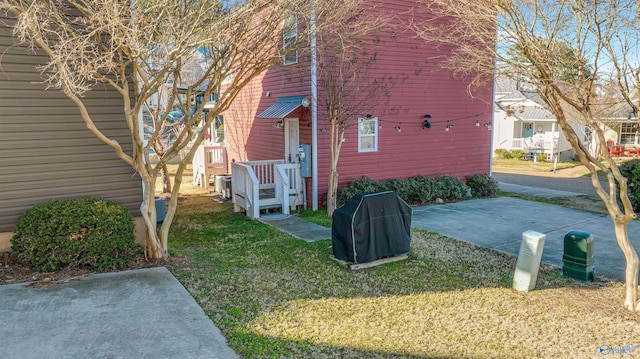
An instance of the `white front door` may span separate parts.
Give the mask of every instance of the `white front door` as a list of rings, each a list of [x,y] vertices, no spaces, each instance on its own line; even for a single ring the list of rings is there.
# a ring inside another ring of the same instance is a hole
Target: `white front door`
[[[299,163],[298,159],[299,135],[299,118],[288,118],[284,119],[285,125],[285,162],[292,163]]]

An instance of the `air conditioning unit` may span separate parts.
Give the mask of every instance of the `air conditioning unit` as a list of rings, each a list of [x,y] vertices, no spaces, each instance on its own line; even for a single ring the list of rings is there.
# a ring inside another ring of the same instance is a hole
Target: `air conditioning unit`
[[[222,179],[222,193],[223,197],[228,198],[226,199],[231,199],[233,194],[232,189],[232,180],[231,176],[229,176]]]
[[[225,178],[231,178],[231,174],[218,174],[220,175],[215,175],[214,182],[214,191],[218,193],[222,193],[224,196],[224,190],[225,186],[223,182]]]

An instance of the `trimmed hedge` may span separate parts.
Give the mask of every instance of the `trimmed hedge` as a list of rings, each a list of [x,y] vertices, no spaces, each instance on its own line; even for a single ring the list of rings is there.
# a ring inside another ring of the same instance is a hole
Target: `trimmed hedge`
[[[485,198],[488,197],[494,197],[498,191],[498,182],[493,178],[487,174],[476,174],[467,177],[467,185],[470,187],[472,196],[475,197]]]
[[[92,197],[87,198],[55,200],[39,204],[25,212],[19,219],[15,227],[12,243],[12,254],[31,263],[36,270],[42,272],[54,271],[66,266],[75,267],[88,266],[101,270],[127,267],[140,251],[135,244],[135,226],[133,218],[128,210],[116,202]]]
[[[421,204],[433,202],[439,199],[449,202],[463,199],[467,192],[467,187],[463,181],[456,177],[444,175],[438,176],[437,178],[420,175],[404,179],[399,179],[395,178],[384,181],[376,181],[368,177],[363,177],[359,179],[352,179],[348,186],[338,188],[337,199],[338,206],[342,205],[354,196],[358,194],[386,190],[393,190],[397,195],[410,204]]]

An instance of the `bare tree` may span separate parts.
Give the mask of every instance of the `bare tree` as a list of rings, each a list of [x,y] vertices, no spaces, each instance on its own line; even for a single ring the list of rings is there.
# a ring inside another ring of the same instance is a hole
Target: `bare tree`
[[[581,163],[590,170],[593,187],[606,206],[614,224],[616,239],[626,258],[626,295],[624,306],[630,310],[640,310],[638,294],[638,274],[640,263],[637,253],[628,237],[627,224],[636,217],[628,197],[627,181],[606,149],[602,114],[607,111],[607,102],[602,100],[606,92],[609,99],[615,99],[614,103],[609,102],[608,106],[622,105],[637,114],[640,92],[638,88],[640,71],[638,52],[639,25],[636,19],[636,1],[626,0],[562,1],[540,0],[480,0],[467,2],[442,0],[422,1],[422,8],[433,15],[429,21],[413,24],[423,39],[454,48],[454,53],[444,61],[448,67],[464,75],[473,77],[476,84],[494,80],[494,63],[509,65],[495,67],[501,76],[523,76],[544,101],[555,116],[565,136],[571,144]],[[569,124],[569,113],[578,114],[583,124],[591,129],[597,146],[601,152],[592,155]],[[608,185],[602,186],[598,179],[598,171],[604,174]],[[608,84],[615,84],[615,94],[602,89]]]
[[[330,1],[320,2],[318,8],[318,21],[332,24],[317,31],[318,45],[317,49],[318,75],[318,83],[324,92],[324,105],[330,129],[330,163],[327,200],[327,210],[329,217],[337,207],[338,167],[340,152],[346,130],[355,125],[359,125],[358,120],[363,120],[386,101],[392,87],[400,80],[399,76],[381,74],[376,67],[380,47],[377,36],[381,29],[389,30],[392,26],[390,17],[377,11],[372,2],[360,0],[348,0],[343,2],[340,13],[335,11],[335,5]]]
[[[171,106],[165,93],[171,90],[162,85],[158,90],[152,101],[147,100],[142,110],[144,115],[142,119],[145,137],[153,137],[152,149],[155,155],[159,157],[164,156],[166,151],[172,146],[180,132],[184,120],[183,116],[174,116],[171,110]],[[163,184],[163,193],[170,193],[172,187],[168,169],[166,163],[161,169]],[[147,136],[147,134],[153,134],[158,127],[161,127],[157,136]],[[151,138],[145,138],[146,142]]]
[[[134,168],[145,186],[141,210],[147,230],[147,255],[153,259],[167,256],[168,231],[175,213],[183,174],[187,164],[204,138],[205,131],[218,114],[227,109],[238,93],[251,79],[282,60],[283,50],[280,42],[283,19],[293,12],[309,13],[306,0],[249,0],[245,1],[185,0],[139,0],[133,1],[111,0],[0,0],[0,9],[18,18],[15,33],[18,39],[45,53],[51,61],[41,69],[51,87],[59,88],[77,105],[88,128],[99,139],[114,150],[118,157]],[[124,106],[122,117],[130,129],[134,147],[129,153],[114,139],[95,125],[92,114],[87,107],[83,96],[97,85],[110,86],[121,95]],[[184,124],[178,131],[173,142],[165,147],[157,162],[149,161],[149,151],[163,135],[168,113],[157,116],[148,142],[144,141],[141,132],[143,106],[161,87],[165,87],[170,103],[179,103],[185,115]],[[157,176],[167,163],[188,147],[190,140],[194,145],[178,166],[166,217],[160,229],[156,231],[156,214],[154,200]],[[201,127],[195,126],[203,114],[203,105],[196,109],[192,100],[197,95],[208,98],[217,92],[217,101]],[[199,75],[185,74],[185,65],[204,53],[207,58]]]

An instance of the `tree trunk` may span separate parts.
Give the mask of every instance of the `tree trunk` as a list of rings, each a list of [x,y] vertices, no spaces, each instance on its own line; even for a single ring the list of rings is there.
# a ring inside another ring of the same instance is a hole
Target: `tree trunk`
[[[168,239],[169,229],[172,223],[175,214],[177,209],[178,200],[180,187],[181,187],[183,174],[185,169],[187,165],[190,161],[186,160],[179,164],[175,176],[173,190],[170,197],[169,202],[168,209],[165,218],[161,227],[159,231],[159,239],[161,246],[165,252],[168,251]]]
[[[330,218],[337,207],[337,194],[338,180],[339,176],[335,168],[334,162],[332,159],[331,167],[329,173],[328,189],[327,202],[327,214]]]
[[[341,124],[331,121],[330,126],[330,164],[327,199],[327,214],[330,218],[337,207],[337,192],[339,176],[337,169],[338,161],[344,134],[343,130],[341,128]]]
[[[625,277],[625,284],[626,292],[624,306],[630,310],[640,310],[640,304],[638,301],[638,274],[640,267],[640,261],[636,252],[629,241],[627,227],[627,223],[625,222],[620,223],[620,220],[614,220],[614,225],[617,242],[622,250],[626,260]]]
[[[166,249],[162,247],[161,242],[156,229],[157,223],[157,215],[155,205],[155,183],[152,184],[151,181],[155,181],[155,177],[151,177],[149,181],[143,178],[143,201],[141,205],[141,213],[144,220],[147,232],[146,235],[146,256],[150,259],[158,259],[166,257],[167,253]]]
[[[163,189],[163,193],[170,193],[172,192],[171,179],[169,175],[168,169],[166,164],[162,166]]]

